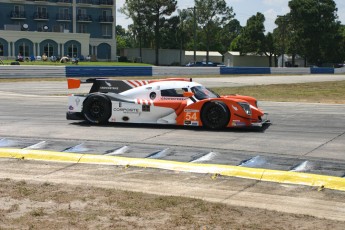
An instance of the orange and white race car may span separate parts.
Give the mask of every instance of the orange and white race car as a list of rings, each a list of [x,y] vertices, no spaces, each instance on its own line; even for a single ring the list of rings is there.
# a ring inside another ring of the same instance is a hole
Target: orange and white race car
[[[79,88],[82,83],[92,83],[92,86],[88,94],[70,94],[68,101],[67,119],[72,120],[86,120],[91,123],[98,124],[103,124],[109,122],[136,123],[161,124],[166,124],[190,126],[202,126],[211,129],[219,129],[229,127],[240,127],[261,126],[269,121],[266,114],[258,108],[256,99],[252,97],[237,95],[220,96],[198,83],[192,81],[192,79],[176,78],[171,78],[159,80],[125,80],[103,79],[89,79],[83,82],[79,79],[70,78],[68,81],[68,89],[74,89]]]

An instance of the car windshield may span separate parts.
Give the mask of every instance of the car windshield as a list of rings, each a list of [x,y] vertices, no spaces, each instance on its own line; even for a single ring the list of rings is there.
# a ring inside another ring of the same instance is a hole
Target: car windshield
[[[206,88],[207,87],[201,86],[194,86],[196,87],[192,87],[191,89],[197,99],[200,100],[211,98],[219,98],[220,96],[216,93],[211,90]]]

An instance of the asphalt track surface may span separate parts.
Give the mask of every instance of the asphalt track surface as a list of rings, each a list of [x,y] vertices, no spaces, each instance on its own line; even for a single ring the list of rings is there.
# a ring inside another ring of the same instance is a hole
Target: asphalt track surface
[[[116,155],[122,157],[146,159],[160,159],[177,162],[196,162],[200,163],[235,166],[240,165],[251,168],[261,168],[285,171],[293,170],[298,172],[332,176],[338,178],[345,177],[345,105],[294,103],[260,102],[259,106],[266,112],[270,113],[272,125],[263,129],[231,129],[219,131],[212,131],[196,128],[165,126],[112,124],[105,126],[91,126],[85,122],[67,121],[65,115],[67,100],[66,82],[43,82],[17,82],[0,84],[0,147],[7,148],[24,148],[40,143],[38,148],[61,152],[66,151],[87,154],[105,155],[120,150]],[[201,78],[195,80],[209,87],[283,83],[345,80],[345,75],[319,75],[305,76],[280,76],[230,77],[213,79]]]

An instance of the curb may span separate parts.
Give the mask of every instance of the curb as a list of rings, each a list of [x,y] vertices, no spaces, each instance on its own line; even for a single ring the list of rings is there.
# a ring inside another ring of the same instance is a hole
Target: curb
[[[73,153],[59,152],[40,150],[32,150],[0,148],[0,158],[12,158],[26,160],[32,160],[49,161],[70,163],[97,164],[112,165],[130,167],[128,166],[147,168],[161,169],[185,172],[211,174],[231,177],[235,177],[258,180],[261,181],[282,183],[289,184],[313,186],[341,191],[345,191],[345,178],[313,174],[285,171],[274,170],[236,166],[212,164],[204,164],[184,162],[179,162],[153,159],[131,158],[124,157]]]

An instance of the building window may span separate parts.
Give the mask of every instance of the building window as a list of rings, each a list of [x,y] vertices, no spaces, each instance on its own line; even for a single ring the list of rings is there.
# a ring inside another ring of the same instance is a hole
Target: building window
[[[46,9],[46,7],[38,6],[37,9],[37,14],[35,18],[40,19],[48,19],[47,7]]]
[[[71,58],[72,57],[78,56],[78,49],[77,45],[73,44],[72,43],[69,47],[68,45],[68,54]]]
[[[49,57],[53,56],[54,52],[54,48],[52,44],[48,43],[44,46],[44,53]]]
[[[87,25],[82,23],[79,23],[78,26],[78,32],[81,33],[87,33]]]
[[[4,56],[4,45],[0,43],[0,56]]]
[[[18,18],[19,18],[23,17],[24,13],[24,6],[20,5],[15,5],[14,8],[13,15],[11,16]]]
[[[54,25],[52,31],[55,32],[63,32],[68,33],[69,31],[69,23],[61,23]]]
[[[109,37],[112,35],[112,29],[111,25],[102,25],[102,36]]]
[[[24,57],[28,57],[29,55],[29,46],[24,42],[20,44],[19,45],[19,53]]]
[[[71,20],[69,13],[69,9],[67,8],[59,8],[58,20]]]

